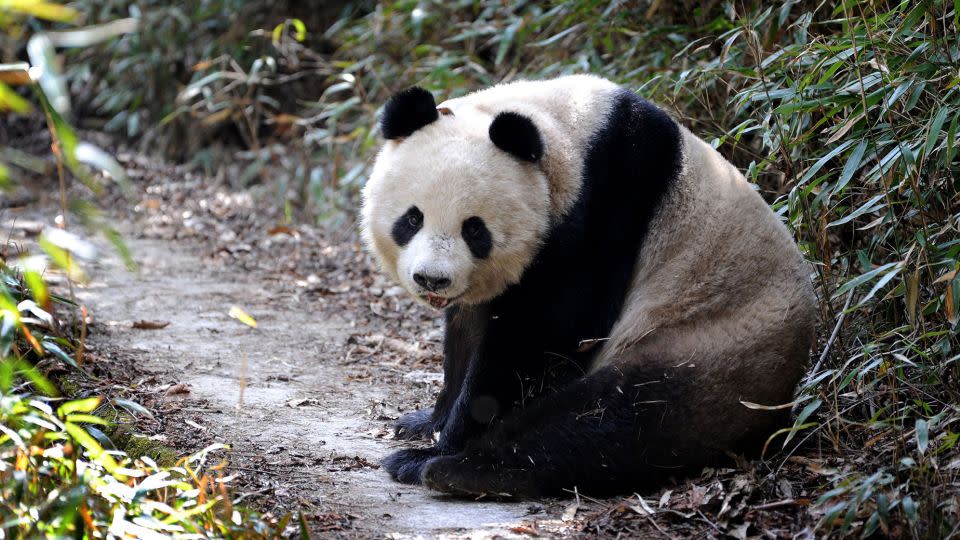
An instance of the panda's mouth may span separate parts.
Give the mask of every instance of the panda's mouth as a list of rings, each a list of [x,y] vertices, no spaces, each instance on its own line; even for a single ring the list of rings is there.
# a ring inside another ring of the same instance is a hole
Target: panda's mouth
[[[442,309],[448,306],[452,300],[455,300],[455,298],[451,298],[440,296],[432,293],[428,293],[422,296],[431,306],[437,309]]]

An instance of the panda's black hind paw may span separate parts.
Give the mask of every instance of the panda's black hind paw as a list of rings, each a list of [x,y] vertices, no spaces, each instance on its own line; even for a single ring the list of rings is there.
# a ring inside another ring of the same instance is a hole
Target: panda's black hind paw
[[[431,439],[435,430],[435,423],[433,419],[433,407],[412,412],[402,416],[395,422],[394,429],[395,438],[403,440],[422,439]]]
[[[382,466],[390,475],[393,479],[402,483],[411,484],[420,484],[423,470],[426,463],[437,456],[439,451],[432,447],[430,448],[411,448],[397,451],[387,456],[382,462]]]
[[[538,490],[533,478],[528,471],[514,468],[506,469],[503,464],[476,454],[463,453],[451,456],[441,456],[429,461],[423,469],[422,482],[426,487],[457,496],[474,498],[480,496],[496,498],[507,498],[536,495]]]

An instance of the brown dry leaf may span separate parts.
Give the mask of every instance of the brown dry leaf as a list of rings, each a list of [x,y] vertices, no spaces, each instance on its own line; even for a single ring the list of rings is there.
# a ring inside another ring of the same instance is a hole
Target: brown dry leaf
[[[271,228],[267,231],[269,235],[273,236],[274,235],[285,234],[291,236],[299,236],[299,233],[294,229],[288,226],[282,225],[278,225]]]
[[[957,274],[957,270],[952,270],[939,277],[933,282],[934,284],[939,283],[946,281],[952,280]]]
[[[317,522],[313,529],[314,531],[327,532],[340,531],[350,526],[350,522],[357,517],[351,514],[328,513],[326,514],[317,514],[313,516],[311,521]]]
[[[916,311],[919,294],[919,281],[920,275],[918,269],[915,272],[906,278],[906,292],[904,301],[906,305],[908,321],[912,324],[916,322]]]
[[[205,126],[209,126],[214,125],[229,118],[234,112],[232,108],[228,107],[221,110],[211,114],[201,119],[201,124]]]
[[[132,323],[132,328],[136,329],[147,330],[152,330],[161,329],[165,328],[171,324],[169,321],[159,321],[139,320]]]
[[[700,507],[705,501],[704,500],[707,494],[708,488],[695,485],[691,487],[689,494],[689,505],[691,509],[696,509]]]
[[[189,394],[190,392],[189,386],[185,383],[177,383],[167,389],[164,393],[164,397],[177,396]]]
[[[363,469],[379,469],[381,465],[371,462],[363,457],[355,456],[334,456],[331,461],[334,464],[327,468],[327,472],[353,471]]]
[[[639,505],[631,505],[630,508],[632,510],[636,513],[643,516],[651,516],[656,513],[643,498],[637,495]]]
[[[864,117],[866,113],[863,112],[850,118],[846,121],[842,127],[838,130],[827,140],[825,144],[832,144],[841,138],[855,125]]]
[[[541,536],[539,531],[533,526],[527,525],[522,525],[518,526],[512,527],[509,530],[517,534],[527,535],[530,536],[537,537]]]
[[[956,324],[958,319],[957,306],[954,305],[953,282],[952,279],[948,284],[945,296],[945,311],[948,322],[952,325]]]

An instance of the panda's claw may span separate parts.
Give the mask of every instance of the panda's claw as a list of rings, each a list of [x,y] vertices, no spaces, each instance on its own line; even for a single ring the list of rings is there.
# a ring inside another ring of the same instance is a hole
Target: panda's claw
[[[404,440],[421,439],[431,439],[435,430],[435,423],[433,419],[433,408],[428,408],[415,411],[404,415],[399,418],[394,425],[394,435],[396,439]]]

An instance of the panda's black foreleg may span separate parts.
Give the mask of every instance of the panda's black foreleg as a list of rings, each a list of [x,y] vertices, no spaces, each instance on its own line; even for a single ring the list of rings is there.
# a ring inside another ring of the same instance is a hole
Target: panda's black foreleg
[[[461,307],[452,315],[448,312],[444,363],[445,383],[432,416],[433,428],[440,433],[434,448],[400,450],[384,459],[384,468],[396,480],[411,483],[420,483],[419,472],[426,463],[425,456],[432,452],[434,456],[455,454],[463,450],[469,442],[480,437],[499,422],[528,403],[535,403],[538,395],[569,384],[583,373],[581,364],[564,357],[558,361],[555,357],[538,352],[534,344],[540,342],[526,334],[524,325],[502,321],[495,328],[488,325],[485,307]],[[421,417],[411,417],[410,422],[418,421],[421,430],[429,429]]]
[[[507,372],[502,372],[479,355],[471,361],[455,399],[448,406],[436,444],[429,448],[417,448],[400,450],[387,456],[382,463],[385,470],[396,480],[407,483],[420,483],[422,469],[429,459],[442,455],[454,454],[462,450],[470,440],[480,437],[498,417],[498,414],[505,412],[504,407],[512,400],[504,395],[509,385],[504,385],[502,381],[511,379]]]
[[[409,413],[399,418],[394,427],[396,438],[401,440],[422,439],[431,439],[434,433],[442,430],[460,393],[468,367],[476,352],[479,342],[483,337],[485,310],[484,306],[453,306],[445,312],[445,333],[443,366],[444,382],[434,407]]]
[[[530,496],[560,494],[566,489],[596,494],[612,493],[653,483],[702,463],[709,453],[702,448],[684,448],[671,438],[671,425],[677,425],[686,414],[685,404],[689,399],[685,383],[666,372],[633,368],[626,372],[611,367],[583,377],[559,392],[541,397],[525,409],[514,412],[495,428],[469,443],[462,451],[429,459],[423,464],[421,480],[428,487],[450,493],[469,496],[486,495]]]
[[[473,436],[478,436],[485,428],[470,411],[478,387],[482,388],[486,386],[478,383],[478,366],[479,360],[475,359],[466,374],[455,399],[446,407],[438,442],[434,446],[427,448],[410,448],[397,451],[387,456],[382,463],[384,469],[396,480],[401,482],[419,484],[423,467],[431,458],[460,451],[465,445],[467,440]],[[401,423],[410,415],[400,418]],[[444,400],[443,392],[438,403]],[[433,421],[431,417],[429,425],[433,427]],[[445,388],[444,393],[450,389]]]

